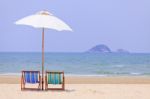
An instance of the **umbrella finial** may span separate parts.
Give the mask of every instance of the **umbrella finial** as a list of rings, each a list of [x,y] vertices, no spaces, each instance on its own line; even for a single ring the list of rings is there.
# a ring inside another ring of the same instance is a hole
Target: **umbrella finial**
[[[43,10],[39,12],[36,14],[45,15],[54,15],[46,10]]]

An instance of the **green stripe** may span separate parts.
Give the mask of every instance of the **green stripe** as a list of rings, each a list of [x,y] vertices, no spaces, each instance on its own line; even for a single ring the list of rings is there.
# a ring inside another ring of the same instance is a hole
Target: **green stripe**
[[[49,85],[50,84],[61,84],[62,82],[62,78],[60,72],[59,74],[57,73],[49,73],[47,78],[48,80],[47,79]]]

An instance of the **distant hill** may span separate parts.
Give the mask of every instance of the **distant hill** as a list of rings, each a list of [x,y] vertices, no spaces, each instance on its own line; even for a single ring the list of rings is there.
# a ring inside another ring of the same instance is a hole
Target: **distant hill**
[[[111,51],[109,47],[103,44],[99,44],[101,45],[97,45],[93,47],[86,52],[88,52],[101,53],[110,53]]]

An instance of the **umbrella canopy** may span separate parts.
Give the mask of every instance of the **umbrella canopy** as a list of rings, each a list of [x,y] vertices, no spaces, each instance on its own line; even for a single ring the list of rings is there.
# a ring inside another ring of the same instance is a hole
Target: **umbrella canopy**
[[[47,11],[41,11],[37,13],[36,14],[25,17],[15,22],[15,24],[20,25],[26,25],[31,26],[37,28],[42,28],[42,89],[43,91],[44,77],[44,29],[46,28],[53,29],[59,31],[67,30],[68,31],[72,31],[72,29],[64,22],[58,18],[54,16],[52,16],[54,15],[50,13]]]
[[[47,11],[41,11],[33,15],[28,16],[17,21],[15,23],[19,25],[27,25],[37,28],[47,28],[57,30],[59,31],[66,30],[72,31],[72,29],[64,22],[58,18],[54,16],[52,15],[54,14],[52,14]]]

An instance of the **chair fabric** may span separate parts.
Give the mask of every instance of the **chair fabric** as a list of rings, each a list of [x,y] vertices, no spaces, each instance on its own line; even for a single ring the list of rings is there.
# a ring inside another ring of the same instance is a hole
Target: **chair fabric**
[[[48,84],[61,84],[62,83],[61,74],[55,73],[49,73],[48,76]]]
[[[27,83],[36,84],[34,83],[39,83],[38,78],[38,73],[36,72],[27,72],[29,71],[25,72],[25,82]]]

